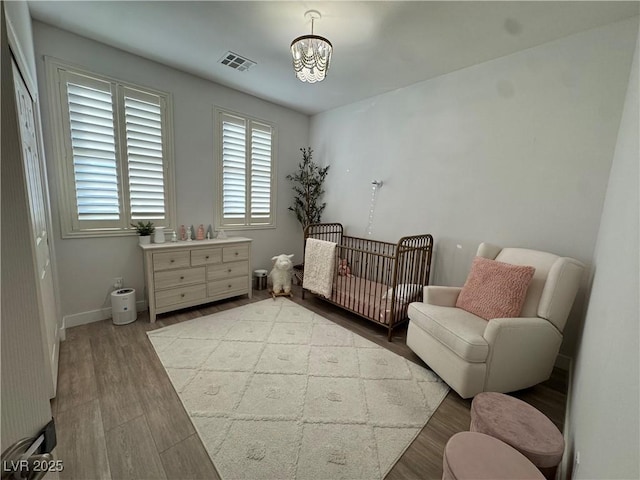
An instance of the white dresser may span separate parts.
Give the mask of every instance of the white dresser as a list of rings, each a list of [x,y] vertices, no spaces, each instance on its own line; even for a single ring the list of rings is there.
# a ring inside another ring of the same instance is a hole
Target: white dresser
[[[232,237],[222,240],[208,240],[157,244],[139,245],[143,251],[146,293],[151,323],[155,322],[157,314],[236,296],[247,294],[251,299],[251,239],[242,237]]]

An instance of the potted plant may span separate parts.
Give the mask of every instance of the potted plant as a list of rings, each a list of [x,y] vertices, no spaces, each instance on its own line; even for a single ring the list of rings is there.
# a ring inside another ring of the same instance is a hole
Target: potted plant
[[[140,221],[136,224],[131,223],[131,226],[135,228],[137,233],[139,236],[139,242],[141,245],[146,244],[150,244],[152,234],[155,230],[153,223],[149,221],[145,223]]]
[[[311,160],[313,152],[311,147],[301,148],[303,156],[303,161],[299,163],[297,172],[286,177],[293,185],[292,187],[295,194],[293,206],[288,207],[289,210],[294,212],[304,231],[308,225],[321,222],[322,213],[326,206],[325,202],[319,202],[324,193],[323,184],[329,170],[330,166],[321,167]]]
[[[291,211],[294,212],[304,231],[309,224],[318,223],[321,221],[322,214],[326,206],[325,202],[319,202],[324,193],[323,184],[329,170],[330,166],[321,167],[312,161],[313,150],[309,147],[300,149],[303,156],[302,162],[298,164],[298,169],[296,173],[287,175],[287,179],[293,184],[294,198],[294,205],[287,208]],[[304,272],[304,263],[294,265],[294,275],[300,285],[302,284]]]

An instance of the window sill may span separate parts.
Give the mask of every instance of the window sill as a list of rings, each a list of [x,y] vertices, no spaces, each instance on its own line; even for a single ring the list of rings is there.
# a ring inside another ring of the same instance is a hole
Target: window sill
[[[95,230],[79,231],[62,233],[62,239],[98,238],[126,237],[135,236],[139,236],[133,228],[129,230]],[[165,237],[171,236],[174,230],[169,227],[165,227]]]
[[[227,226],[221,225],[216,225],[215,228],[216,232],[223,230],[225,233],[230,232],[235,232],[251,230],[272,230],[277,228],[276,224],[271,224],[269,225],[231,225]]]

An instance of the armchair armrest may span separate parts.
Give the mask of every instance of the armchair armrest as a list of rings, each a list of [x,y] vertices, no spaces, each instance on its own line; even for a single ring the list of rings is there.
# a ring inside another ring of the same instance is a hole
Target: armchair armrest
[[[537,317],[521,317],[519,318],[505,318],[493,319],[489,321],[483,336],[489,345],[489,355],[487,359],[487,376],[485,382],[485,391],[508,391],[530,387],[549,378],[555,362],[563,336],[548,320]]]
[[[458,296],[462,289],[461,287],[435,286],[425,286],[424,291],[423,302],[428,304],[446,307],[455,307]]]

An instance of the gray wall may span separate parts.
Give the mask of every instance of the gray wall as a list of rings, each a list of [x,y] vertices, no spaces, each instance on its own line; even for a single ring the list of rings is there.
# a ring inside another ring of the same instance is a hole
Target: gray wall
[[[462,285],[479,242],[538,249],[576,258],[588,264],[592,257],[635,43],[637,17],[565,38],[311,117],[311,141],[318,162],[332,165],[327,186],[326,220],[343,222],[350,233],[365,236],[371,195],[371,179],[385,181],[377,199],[372,237],[394,241],[404,234],[433,233],[436,243],[433,284]],[[564,353],[571,355],[582,311],[579,299],[565,332]]]
[[[572,464],[576,452],[580,452],[580,463],[572,478],[585,479],[640,479],[639,458],[640,447],[639,384],[640,380],[639,331],[639,248],[639,174],[640,149],[639,144],[639,69],[640,39],[639,35],[621,123],[593,260],[593,284],[588,304],[585,322],[575,364],[568,414],[568,461]]]
[[[135,237],[61,239],[57,200],[59,196],[50,124],[51,120],[43,56],[48,55],[102,74],[173,93],[174,106],[174,132],[175,168],[178,224],[212,224],[214,215],[215,181],[213,119],[213,106],[217,105],[276,123],[278,131],[277,162],[277,229],[227,233],[253,238],[253,268],[268,268],[273,254],[294,253],[299,260],[302,252],[302,234],[298,223],[287,209],[292,197],[285,175],[294,170],[299,160],[299,149],[309,142],[309,120],[307,116],[239,92],[39,22],[34,22],[33,26],[45,138],[45,144],[52,198],[56,252],[59,268],[62,314],[75,322],[104,318],[103,307],[109,307],[109,295],[114,277],[123,276],[126,285],[136,288],[138,300],[142,299],[143,283],[142,256]]]

